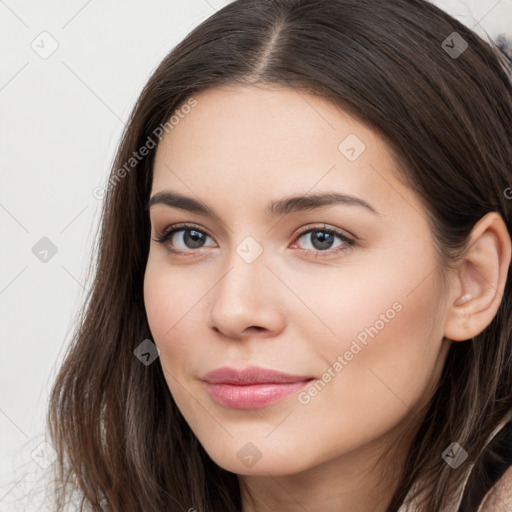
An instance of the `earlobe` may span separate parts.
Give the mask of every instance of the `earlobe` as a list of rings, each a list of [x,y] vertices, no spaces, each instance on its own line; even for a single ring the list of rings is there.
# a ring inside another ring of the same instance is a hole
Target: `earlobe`
[[[501,216],[496,212],[490,212],[478,221],[471,232],[467,250],[456,272],[455,284],[453,288],[456,298],[451,304],[446,322],[444,337],[454,341],[462,341],[470,339],[482,332],[491,322],[497,312],[502,300],[511,258],[511,242],[509,233]]]

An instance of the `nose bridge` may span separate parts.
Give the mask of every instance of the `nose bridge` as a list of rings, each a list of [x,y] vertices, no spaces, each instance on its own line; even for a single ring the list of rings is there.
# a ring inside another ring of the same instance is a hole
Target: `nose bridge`
[[[216,301],[234,300],[243,306],[256,306],[258,299],[258,295],[265,287],[256,285],[261,284],[269,277],[264,275],[270,273],[266,265],[266,255],[264,255],[263,248],[253,237],[245,237],[231,252],[227,260],[227,271],[216,287]]]
[[[246,327],[259,327],[269,329],[277,328],[280,316],[277,306],[276,291],[270,290],[269,281],[276,281],[275,277],[267,267],[268,260],[261,244],[252,237],[248,236],[235,246],[226,260],[226,270],[223,276],[213,290],[210,308],[210,324],[216,327],[220,330],[233,336],[241,335]]]

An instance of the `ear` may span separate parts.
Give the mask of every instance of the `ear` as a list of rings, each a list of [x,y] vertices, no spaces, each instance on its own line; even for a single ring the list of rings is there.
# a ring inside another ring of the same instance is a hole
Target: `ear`
[[[474,226],[470,235],[467,249],[462,260],[455,272],[450,301],[451,305],[446,322],[444,336],[452,341],[461,341],[470,339],[482,332],[491,322],[497,312],[502,300],[511,258],[511,240],[506,226],[501,216],[496,212],[490,212],[480,219]]]

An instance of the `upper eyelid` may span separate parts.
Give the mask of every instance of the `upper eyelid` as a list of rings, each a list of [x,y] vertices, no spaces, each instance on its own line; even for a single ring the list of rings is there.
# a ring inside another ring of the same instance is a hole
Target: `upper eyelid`
[[[355,241],[364,240],[364,238],[361,238],[345,228],[341,228],[329,225],[324,229],[329,229],[337,231],[341,231],[343,235]],[[220,239],[226,237],[228,231],[232,231],[228,226],[227,228],[223,222],[218,226],[220,229]],[[154,219],[151,211],[149,215],[150,225],[152,226],[159,221]],[[326,205],[314,209],[321,210],[325,208],[329,211],[332,207],[332,205]],[[193,221],[185,221],[181,222],[176,222],[175,224],[187,224],[196,225]],[[307,224],[329,224],[324,221],[311,221]],[[295,219],[294,223],[301,220],[296,218],[297,213],[292,213],[291,216]],[[206,231],[209,235],[209,230],[197,225],[198,230]],[[312,212],[302,212],[304,216],[307,215],[309,216]],[[174,224],[168,224],[168,228],[165,228],[164,231],[172,227]],[[156,212],[159,208],[159,205],[152,211]],[[318,229],[317,225],[311,227]],[[352,218],[350,215],[348,219]],[[217,224],[215,220],[212,221]]]
[[[312,225],[307,225],[300,228],[297,234],[301,234],[309,230],[322,229],[333,231],[341,231],[348,234],[345,236],[356,239],[357,237],[345,229],[332,226],[324,222],[320,222]],[[203,232],[209,236],[214,237],[209,234],[209,230],[199,225],[192,222],[184,222],[180,223],[171,224],[161,230],[162,233],[165,233],[169,231],[179,230],[196,229]]]

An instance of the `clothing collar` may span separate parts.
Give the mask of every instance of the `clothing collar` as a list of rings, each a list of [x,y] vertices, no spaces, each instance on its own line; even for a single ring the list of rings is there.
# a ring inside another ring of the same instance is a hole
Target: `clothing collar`
[[[444,510],[441,512],[457,512],[463,497],[465,488],[474,465],[472,462],[466,469],[466,473],[463,481],[456,492],[451,504]],[[418,504],[422,496],[420,495],[414,499],[411,498],[415,490],[422,487],[418,484],[415,484],[407,495],[403,503],[397,512],[419,512]],[[507,423],[512,420],[512,412],[511,410],[500,422],[487,439],[486,447],[490,442]]]

